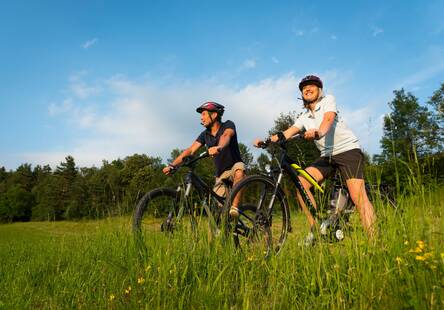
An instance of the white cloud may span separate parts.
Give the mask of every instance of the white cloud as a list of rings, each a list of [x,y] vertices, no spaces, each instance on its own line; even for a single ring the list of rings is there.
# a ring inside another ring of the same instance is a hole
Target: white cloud
[[[310,36],[320,32],[320,28],[318,26],[314,26],[311,28],[307,29],[303,29],[293,28],[292,32],[298,37],[302,37],[307,35]]]
[[[240,69],[243,70],[248,69],[252,69],[256,67],[257,63],[256,59],[252,58],[248,59],[246,59],[242,64]]]
[[[299,78],[290,73],[276,78],[269,78],[238,88],[222,84],[213,79],[196,81],[165,81],[160,83],[156,80],[135,81],[122,76],[115,76],[101,81],[99,85],[107,97],[93,97],[98,106],[94,107],[83,105],[80,99],[75,100],[72,93],[61,105],[50,105],[49,114],[62,120],[66,127],[75,133],[75,140],[65,142],[63,146],[59,144],[46,152],[28,152],[22,156],[25,161],[37,164],[50,164],[54,166],[63,161],[65,156],[72,155],[80,166],[100,166],[103,159],[111,160],[128,156],[137,153],[145,153],[151,156],[160,156],[167,159],[172,149],[188,147],[202,130],[199,116],[195,111],[196,107],[206,100],[214,100],[226,106],[225,120],[230,119],[236,123],[239,139],[252,149],[251,144],[254,138],[266,136],[274,124],[274,120],[282,113],[303,111],[301,103],[297,98],[299,94],[298,85]],[[371,108],[365,107],[353,112],[344,111],[347,120],[351,119],[350,128],[360,128],[369,120]],[[364,134],[358,133],[364,144],[373,143],[375,136],[367,134],[368,129],[364,129]],[[324,74],[327,80],[336,79],[338,74],[332,72]]]
[[[383,33],[384,33],[384,29],[383,29],[379,27],[372,27],[372,35],[375,37]]]
[[[250,145],[253,138],[264,136],[273,125],[276,117],[282,112],[300,109],[300,104],[297,98],[297,81],[292,73],[275,79],[267,79],[239,88],[225,86],[212,80],[172,82],[167,86],[158,84],[154,81],[135,82],[124,77],[114,77],[102,81],[101,86],[108,95],[112,94],[111,99],[95,98],[100,106],[96,109],[86,106],[72,99],[67,99],[59,105],[51,104],[49,108],[49,114],[62,120],[68,128],[76,133],[77,138],[73,141],[66,141],[65,146],[54,146],[53,150],[46,152],[30,152],[22,156],[27,162],[57,165],[68,154],[73,155],[80,166],[99,165],[104,158],[110,160],[136,153],[146,153],[152,156],[168,157],[171,150],[176,147],[183,148],[188,147],[203,129],[195,109],[199,104],[207,100],[214,100],[226,105],[225,119],[231,119],[237,124],[240,141]]]
[[[371,154],[379,153],[380,147],[379,141],[382,134],[383,114],[381,118],[380,111],[376,111],[374,107],[379,105],[381,102],[368,102],[365,106],[352,110],[341,108],[340,113],[346,122],[347,126],[351,129],[358,138],[360,142],[361,147],[365,151]]]
[[[293,32],[297,35],[295,36],[304,36],[305,32],[302,30],[297,30]]]
[[[60,114],[65,113],[73,109],[72,99],[70,98],[66,98],[61,104],[51,103],[48,108],[49,115],[52,116],[56,116]]]
[[[86,99],[89,97],[99,94],[101,90],[99,86],[89,85],[83,80],[88,74],[88,72],[84,71],[82,71],[75,74],[71,75],[69,79],[70,83],[69,87],[73,95],[81,99]]]
[[[88,49],[97,43],[98,39],[97,38],[93,38],[93,39],[87,41],[82,44],[82,48],[87,49]]]
[[[435,76],[444,71],[444,60],[439,60],[437,61],[432,61],[419,70],[413,73],[412,75],[408,76],[398,83],[396,89],[410,87],[408,88],[414,89],[414,88],[418,89],[417,85]]]

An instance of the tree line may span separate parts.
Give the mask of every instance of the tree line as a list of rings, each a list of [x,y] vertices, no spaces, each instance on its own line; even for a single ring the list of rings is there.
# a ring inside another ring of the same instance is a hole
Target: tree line
[[[4,167],[0,167],[0,222],[55,220],[69,220],[85,218],[96,218],[129,213],[144,193],[154,188],[162,186],[175,186],[185,172],[181,171],[172,177],[167,177],[160,172],[164,165],[161,158],[149,156],[145,154],[135,154],[122,159],[116,159],[111,162],[103,161],[101,167],[77,167],[73,156],[68,156],[53,170],[49,165],[33,167],[26,163],[21,165],[14,171],[7,171]],[[388,103],[390,111],[384,118],[383,135],[380,141],[382,153],[372,157],[366,156],[368,170],[379,170],[380,182],[396,185],[398,193],[405,189],[402,185],[411,181],[412,175],[418,174],[420,181],[425,182],[432,179],[442,183],[444,174],[444,82],[439,89],[434,92],[425,105],[420,104],[418,98],[402,89],[394,91],[394,99]],[[305,141],[289,142],[288,149],[291,157],[299,160],[300,165],[305,166],[320,155],[312,142]],[[241,143],[240,147],[242,155],[250,173],[263,172],[276,150],[272,148],[263,153],[255,160],[247,146]],[[293,124],[296,116],[293,112],[281,114],[276,120],[270,134],[285,129]],[[213,180],[214,168],[211,159],[205,159],[198,164],[197,173],[209,183]],[[171,151],[171,158],[175,158],[180,152],[179,148]]]

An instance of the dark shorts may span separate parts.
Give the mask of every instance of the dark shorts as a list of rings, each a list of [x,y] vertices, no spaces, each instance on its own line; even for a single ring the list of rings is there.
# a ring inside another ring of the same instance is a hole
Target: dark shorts
[[[359,179],[363,179],[364,157],[362,151],[359,149],[354,149],[347,151],[333,156],[321,157],[314,162],[309,166],[317,168],[320,171],[324,178],[328,178],[330,176],[334,173],[336,169],[339,169],[341,175],[345,180],[353,178]]]

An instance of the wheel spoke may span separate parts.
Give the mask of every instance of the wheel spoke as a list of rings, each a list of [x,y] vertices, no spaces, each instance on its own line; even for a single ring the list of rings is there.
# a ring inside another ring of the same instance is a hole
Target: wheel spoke
[[[230,197],[231,200],[240,190],[242,193],[241,203],[239,206],[240,214],[235,227],[234,240],[237,246],[245,252],[248,252],[253,255],[256,254],[268,256],[275,251],[279,251],[286,238],[289,220],[288,207],[282,193],[279,190],[273,201],[274,185],[272,180],[266,177],[260,176],[248,176],[234,187]]]

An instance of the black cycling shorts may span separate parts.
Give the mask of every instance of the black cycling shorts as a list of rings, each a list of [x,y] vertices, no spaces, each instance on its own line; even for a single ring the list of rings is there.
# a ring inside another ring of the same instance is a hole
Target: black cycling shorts
[[[310,166],[315,168],[319,170],[325,179],[332,175],[336,169],[339,169],[341,175],[345,180],[353,178],[359,179],[363,179],[364,161],[364,157],[362,151],[359,149],[354,149],[335,155],[331,156],[321,157],[311,164]]]

